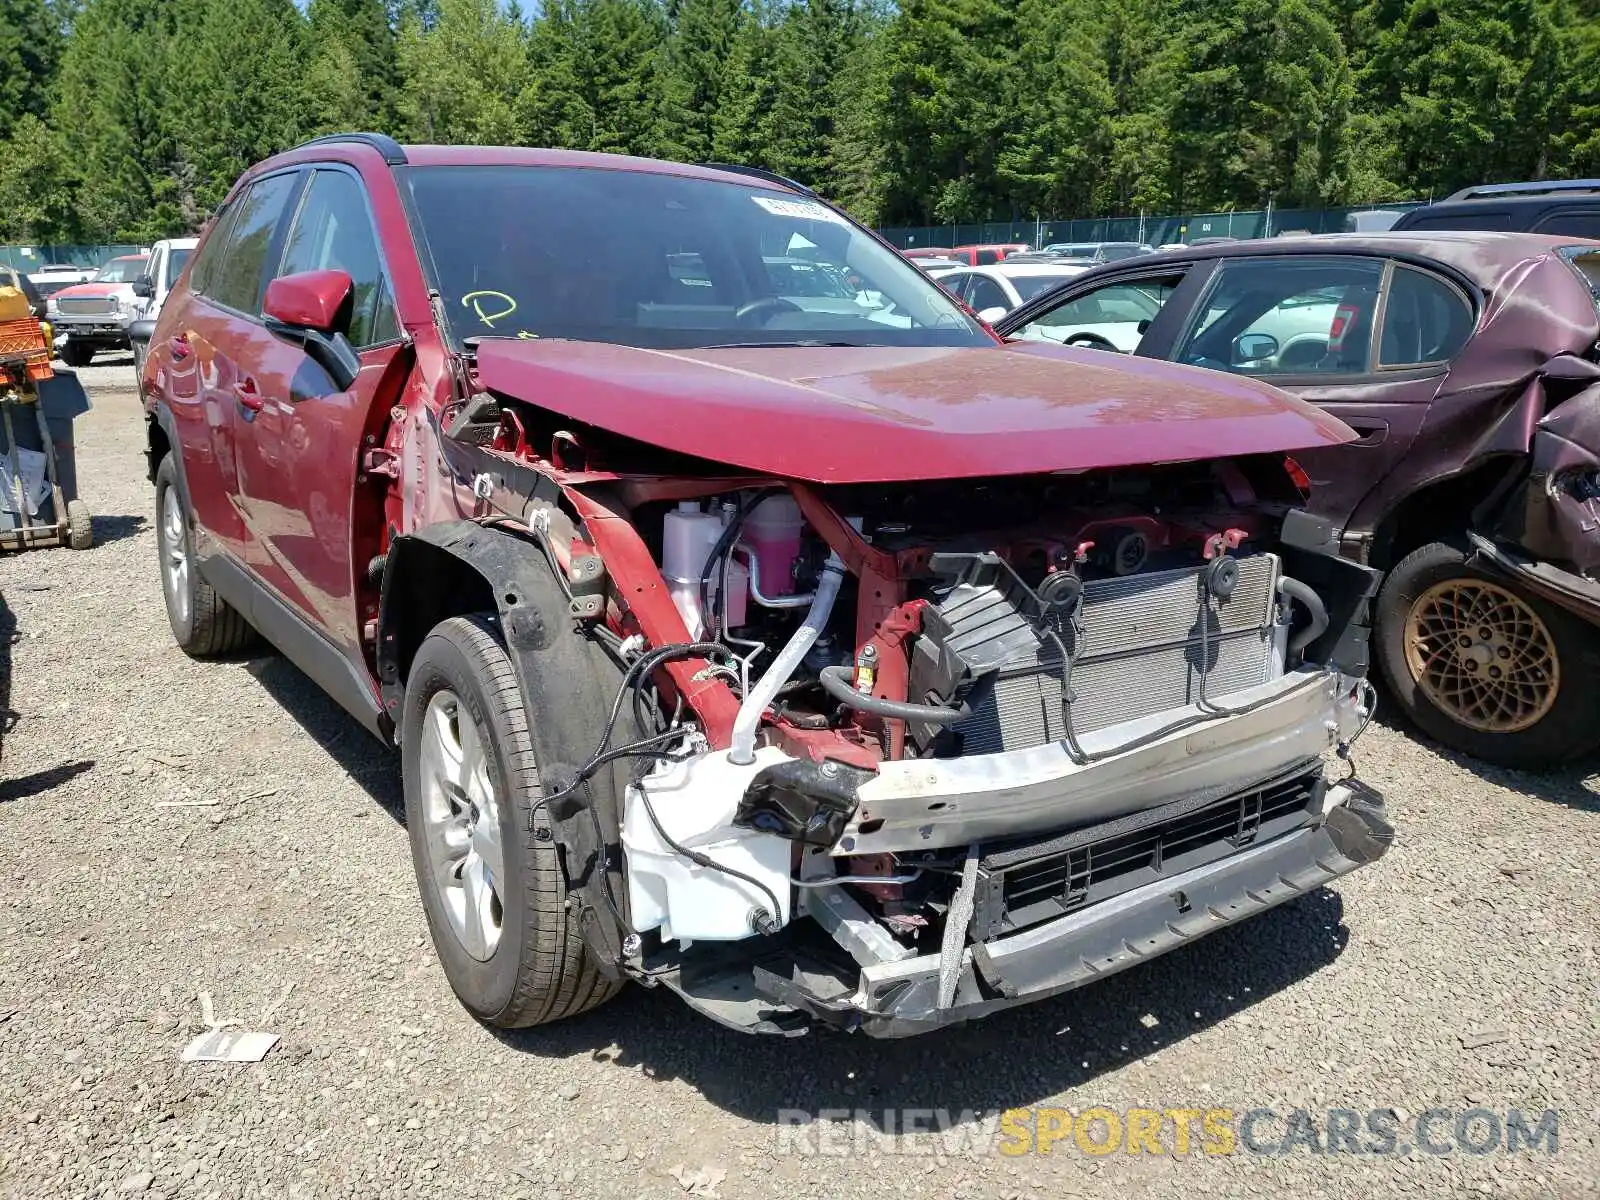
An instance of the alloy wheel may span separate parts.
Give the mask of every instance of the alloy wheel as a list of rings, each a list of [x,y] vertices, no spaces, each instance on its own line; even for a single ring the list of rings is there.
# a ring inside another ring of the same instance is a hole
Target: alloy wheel
[[[503,927],[505,874],[499,805],[489,775],[485,732],[453,691],[442,689],[431,698],[423,719],[420,754],[423,819],[432,882],[456,936],[467,953],[479,961],[488,961],[498,945]]]
[[[1451,579],[1428,588],[1413,603],[1405,621],[1404,650],[1407,667],[1421,690],[1435,706],[1461,726],[1485,733],[1514,733],[1529,728],[1550,713],[1560,688],[1560,664],[1553,637],[1539,615],[1516,594],[1487,580]]]
[[[185,530],[185,522],[180,500],[175,487],[168,486],[164,491],[160,535],[164,572],[176,615],[180,624],[189,618],[189,559]]]

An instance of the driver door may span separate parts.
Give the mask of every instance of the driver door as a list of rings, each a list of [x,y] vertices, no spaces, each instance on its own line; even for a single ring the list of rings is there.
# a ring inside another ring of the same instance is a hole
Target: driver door
[[[313,173],[285,238],[276,277],[326,268],[345,271],[354,282],[345,332],[360,358],[360,372],[349,390],[340,391],[326,371],[298,346],[266,334],[270,345],[255,376],[253,436],[240,446],[239,474],[244,508],[260,557],[259,572],[274,591],[351,655],[359,655],[361,615],[356,609],[355,571],[366,567],[353,561],[355,506],[364,434],[402,343],[385,267],[361,180],[353,171],[335,166],[318,166]]]

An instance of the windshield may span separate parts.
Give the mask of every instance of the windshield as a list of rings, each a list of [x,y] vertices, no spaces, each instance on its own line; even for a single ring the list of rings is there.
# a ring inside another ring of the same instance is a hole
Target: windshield
[[[847,219],[815,200],[737,183],[635,171],[537,166],[410,167],[403,171],[433,284],[441,295],[452,341],[488,336],[589,340],[652,348],[687,348],[734,344],[780,345],[979,346],[993,343],[934,282]]]
[[[193,253],[193,248],[171,248],[168,253],[166,272],[165,287],[170,289],[175,282]]]
[[[132,282],[143,274],[148,259],[142,257],[136,258],[118,258],[107,262],[94,277],[94,282],[104,282],[121,283]]]

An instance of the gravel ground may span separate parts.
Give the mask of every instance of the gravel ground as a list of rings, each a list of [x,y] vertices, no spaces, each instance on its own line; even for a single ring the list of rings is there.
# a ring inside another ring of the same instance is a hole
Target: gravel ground
[[[1600,1175],[1600,971],[1595,871],[1600,780],[1586,771],[1511,775],[1443,755],[1380,723],[1360,745],[1361,775],[1388,793],[1401,839],[1381,864],[1240,927],[1088,989],[975,1026],[898,1044],[820,1034],[796,1041],[749,1039],[711,1025],[667,995],[632,988],[607,1008],[554,1028],[496,1035],[458,1008],[430,951],[409,862],[394,760],[279,657],[201,666],[173,647],[161,602],[140,416],[126,365],[84,370],[97,407],[79,426],[79,472],[99,538],[93,551],[42,550],[0,559],[0,710],[14,710],[0,784],[0,1194],[31,1197],[622,1196],[1181,1196],[1368,1197],[1382,1193],[1590,1196]],[[1024,1106],[1393,1110],[1402,1127],[1431,1106],[1559,1111],[1559,1151],[1374,1157],[1341,1154],[1089,1156],[1065,1139],[1049,1154],[931,1153],[945,1144],[924,1134],[838,1158],[786,1152],[778,1134],[779,1110],[1000,1109]],[[180,1064],[178,1051],[202,1026],[199,992],[212,996],[216,1018],[280,1033],[281,1044],[259,1065]]]

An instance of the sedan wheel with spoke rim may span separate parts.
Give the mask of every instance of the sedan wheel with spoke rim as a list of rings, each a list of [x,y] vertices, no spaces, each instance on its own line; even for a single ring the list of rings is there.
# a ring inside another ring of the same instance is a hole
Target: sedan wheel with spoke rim
[[[499,943],[505,908],[505,873],[500,810],[489,775],[483,731],[452,690],[442,689],[430,699],[423,721],[420,761],[424,814],[433,881],[452,928],[468,954],[478,961],[488,961]]]
[[[1517,578],[1480,569],[1463,546],[1438,541],[1417,548],[1391,567],[1375,602],[1376,658],[1389,685],[1390,697],[1424,732],[1464,754],[1509,766],[1542,767],[1584,756],[1600,745],[1600,640],[1591,624],[1523,589]]]
[[[1412,675],[1435,705],[1466,727],[1485,732],[1515,732],[1530,727],[1551,711],[1560,687],[1559,661],[1551,635],[1537,613],[1512,592],[1487,580],[1457,579],[1435,584],[1415,600],[1408,617],[1405,639],[1406,661]]]

